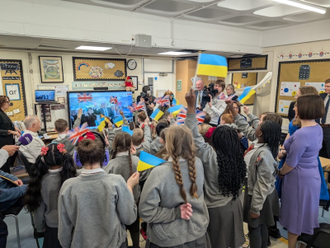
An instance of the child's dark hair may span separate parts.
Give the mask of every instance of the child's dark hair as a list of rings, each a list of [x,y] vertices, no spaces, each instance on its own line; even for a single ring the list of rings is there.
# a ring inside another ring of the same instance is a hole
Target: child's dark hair
[[[62,119],[57,119],[54,124],[55,126],[56,131],[59,133],[61,133],[65,132],[68,126],[68,122],[66,120]]]
[[[243,183],[246,176],[246,165],[243,158],[243,154],[240,148],[240,141],[238,136],[236,130],[230,127],[225,125],[221,125],[214,130],[212,137],[212,143],[216,153],[217,157],[217,161],[219,170],[218,179],[218,184],[219,190],[222,195],[227,197],[232,195],[234,200],[238,197],[240,192],[242,188]]]
[[[267,120],[265,121],[263,121],[260,125],[260,130],[262,133],[264,143],[268,145],[274,158],[275,160],[277,156],[280,143],[281,133],[281,128],[279,124],[273,121]]]
[[[282,117],[275,113],[270,112],[268,113],[264,116],[262,122],[263,120],[263,122],[267,120],[272,121],[276,123],[281,127],[282,125]]]
[[[138,113],[137,116],[143,123],[147,117],[146,113],[144,112],[146,111],[142,111]]]
[[[205,113],[205,117],[203,123],[208,124],[209,124],[211,120],[211,116],[207,113]]]
[[[92,139],[84,139],[79,142],[78,141],[77,152],[82,165],[89,164],[91,165],[97,163],[103,164],[105,153],[105,149],[104,145],[101,141],[100,139],[90,140]]]
[[[36,210],[40,205],[42,199],[41,192],[41,185],[42,177],[48,173],[48,170],[55,166],[62,166],[62,171],[60,171],[61,182],[59,186],[61,186],[65,180],[76,176],[76,170],[72,156],[68,153],[64,152],[60,152],[57,147],[59,143],[52,143],[47,146],[49,150],[48,150],[46,155],[42,156],[40,155],[32,166],[30,170],[30,180],[29,185],[24,198],[25,204],[29,212]]]
[[[156,133],[158,137],[159,137],[162,130],[170,126],[168,121],[166,120],[159,122],[156,127]]]
[[[130,165],[129,163],[130,175],[134,174],[133,173],[132,163],[131,152],[131,148],[132,140],[131,136],[127,133],[125,132],[121,132],[116,135],[113,142],[113,152],[111,158],[112,159],[116,158],[117,153],[120,152],[124,152],[128,151],[129,155],[129,159]]]

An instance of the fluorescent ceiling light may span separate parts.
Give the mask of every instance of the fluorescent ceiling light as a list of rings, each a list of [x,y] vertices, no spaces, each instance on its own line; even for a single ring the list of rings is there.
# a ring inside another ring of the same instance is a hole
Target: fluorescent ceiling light
[[[112,49],[112,47],[104,47],[88,46],[80,46],[74,49],[84,50],[88,50],[99,51],[104,51]]]
[[[326,9],[314,6],[306,3],[302,3],[297,1],[291,0],[271,0],[282,4],[284,4],[289,5],[295,7],[310,11],[322,14],[324,14],[326,13]]]
[[[164,55],[180,55],[191,54],[191,52],[182,52],[171,51],[167,52],[159,53],[157,54]]]

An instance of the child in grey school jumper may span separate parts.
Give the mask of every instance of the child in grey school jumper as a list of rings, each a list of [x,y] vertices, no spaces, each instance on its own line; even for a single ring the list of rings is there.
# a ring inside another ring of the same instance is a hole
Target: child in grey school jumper
[[[186,96],[188,108],[185,125],[191,130],[196,148],[196,154],[202,161],[204,168],[205,181],[204,186],[205,201],[207,206],[210,217],[210,222],[208,228],[208,234],[212,248],[226,248],[228,247],[237,248],[241,246],[245,243],[245,239],[243,229],[243,211],[241,202],[238,198],[241,191],[246,174],[246,164],[244,163],[243,156],[240,151],[240,143],[237,132],[228,126],[220,126],[215,129],[212,135],[211,139],[213,147],[205,142],[197,127],[198,123],[196,118],[195,109],[196,96],[192,90]]]
[[[131,152],[132,146],[131,138],[130,134],[125,132],[121,132],[116,135],[113,144],[113,152],[110,160],[108,164],[104,169],[107,173],[120,175],[127,181],[132,174],[137,171],[137,167],[139,160],[137,156],[132,156]],[[139,218],[137,215],[137,218],[133,224],[125,226],[130,232],[134,248],[139,248]],[[136,204],[138,203],[140,194],[140,188],[138,184],[133,190],[134,199]]]
[[[142,150],[148,153],[150,153],[150,145],[152,141],[150,128],[149,123],[149,119],[150,118],[146,117],[144,123],[142,123],[140,124],[141,128],[137,128],[133,129],[132,142],[133,145],[136,151],[136,156],[139,157]]]
[[[57,119],[54,124],[55,126],[55,130],[58,134],[58,137],[53,141],[64,144],[65,146],[66,151],[71,155],[73,155],[74,151],[74,146],[67,135],[68,129],[68,123],[66,120],[62,119]]]
[[[250,248],[267,248],[268,233],[267,226],[274,226],[274,216],[278,216],[279,212],[279,203],[276,189],[275,188],[276,175],[278,163],[275,159],[277,155],[280,141],[281,128],[277,123],[267,120],[261,123],[256,130],[255,134],[258,139],[258,143],[261,144],[254,153],[251,158],[249,169],[248,182],[244,200],[244,221],[248,223],[250,242]]]
[[[133,173],[126,183],[124,178],[120,175],[108,174],[100,167],[103,162],[105,152],[105,148],[99,140],[83,139],[78,144],[77,151],[84,168],[78,177],[67,180],[62,186],[59,198],[59,223],[58,238],[63,248],[88,248],[92,247],[113,248],[127,248],[126,236],[127,236],[125,225],[131,225],[136,219],[136,212],[137,210],[133,195],[133,187],[138,184],[139,173]]]
[[[68,179],[76,176],[77,172],[71,155],[65,151],[63,144],[56,143],[52,143],[45,147],[42,148],[42,155],[38,157],[35,164],[31,168],[29,185],[25,196],[25,200],[28,211],[33,213],[33,218],[37,232],[44,232],[44,242],[43,247],[60,248],[61,246],[58,239],[58,199],[60,188],[64,181]]]
[[[165,147],[164,146],[161,142],[160,139],[160,132],[164,129],[170,126],[168,121],[165,120],[158,123],[155,129],[156,129],[157,138],[152,141],[150,145],[150,152],[153,156],[154,155],[160,150]]]
[[[151,172],[145,184],[141,195],[139,209],[140,215],[143,220],[148,223],[146,248],[171,247],[187,247],[202,248],[207,247],[207,240],[205,235],[209,221],[209,217],[205,203],[203,189],[204,177],[203,166],[199,158],[195,158],[194,151],[194,146],[192,136],[189,130],[183,126],[176,125],[170,127],[166,133],[166,147],[170,157],[169,161],[155,167]]]

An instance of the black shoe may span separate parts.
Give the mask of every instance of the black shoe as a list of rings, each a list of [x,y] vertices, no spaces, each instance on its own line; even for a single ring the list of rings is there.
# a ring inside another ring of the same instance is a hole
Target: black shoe
[[[268,247],[271,246],[271,242],[269,238],[269,235],[268,238],[267,245]]]
[[[273,238],[278,239],[282,237],[280,232],[279,229],[273,229],[269,228],[268,231],[269,236]]]

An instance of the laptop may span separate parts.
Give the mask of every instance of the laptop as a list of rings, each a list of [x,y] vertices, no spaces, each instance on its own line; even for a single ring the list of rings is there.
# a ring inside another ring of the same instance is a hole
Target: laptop
[[[55,90],[35,90],[35,99],[36,103],[52,104],[56,104],[59,102],[55,101]]]

